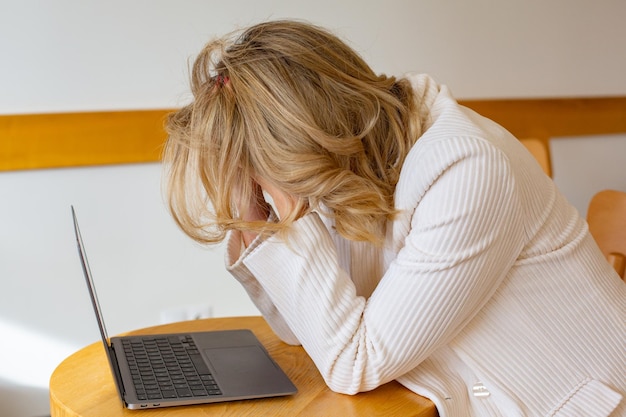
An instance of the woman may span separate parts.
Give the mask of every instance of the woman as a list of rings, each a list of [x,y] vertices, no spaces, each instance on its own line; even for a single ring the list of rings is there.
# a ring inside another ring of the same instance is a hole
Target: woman
[[[423,74],[397,78],[376,75],[354,51],[324,29],[294,21],[276,21],[253,26],[234,39],[228,37],[208,43],[194,64],[192,79],[193,102],[169,117],[166,155],[171,213],[183,230],[198,242],[213,243],[227,239],[227,268],[241,283],[275,332],[287,343],[303,345],[331,389],[348,394],[371,390],[393,379],[435,403],[441,416],[604,416],[625,414],[626,368],[624,352],[626,328],[626,287],[605,261],[582,220],[519,142],[500,126],[457,104],[447,89]]]

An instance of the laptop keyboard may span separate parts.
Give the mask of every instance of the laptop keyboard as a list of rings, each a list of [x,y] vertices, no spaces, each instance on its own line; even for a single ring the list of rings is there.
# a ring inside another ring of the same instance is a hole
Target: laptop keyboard
[[[122,343],[131,372],[136,393],[139,400],[146,400],[187,398],[216,395],[222,394],[211,373],[201,357],[191,337],[183,335],[176,336],[156,337],[149,336],[141,338],[122,339]]]

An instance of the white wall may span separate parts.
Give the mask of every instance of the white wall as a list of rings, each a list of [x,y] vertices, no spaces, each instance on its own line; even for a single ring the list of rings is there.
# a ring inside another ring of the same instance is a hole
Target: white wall
[[[459,98],[626,95],[626,55],[620,53],[626,34],[626,2],[619,0],[584,1],[580,0],[513,0],[505,2],[482,0],[392,0],[384,2],[371,0],[234,0],[223,2],[200,0],[18,0],[0,0],[0,114],[120,109],[168,108],[186,102],[188,61],[211,36],[265,19],[284,17],[302,18],[328,27],[351,41],[377,71],[398,74],[408,71],[428,72],[451,87]],[[56,364],[75,349],[97,340],[98,336],[81,273],[72,232],[69,204],[76,205],[110,334],[159,323],[163,310],[196,304],[212,306],[214,316],[257,314],[240,287],[224,272],[222,248],[202,249],[183,236],[168,217],[160,193],[160,168],[157,163],[121,166],[0,173],[0,382],[0,416],[28,417],[47,413],[47,381]],[[554,141],[553,146],[555,181],[583,213],[592,191],[609,186],[626,190],[623,164],[615,155],[626,155],[626,135]],[[39,372],[25,356],[29,349],[12,350],[9,343],[39,339],[43,344],[34,351]],[[17,376],[17,365],[28,368],[25,376]]]
[[[554,138],[550,143],[553,166],[553,178],[558,187],[568,198],[571,203],[578,209],[582,216],[586,217],[588,204],[593,195],[597,192],[604,189],[613,189],[626,191],[626,164],[623,159],[626,154],[626,134],[613,134],[615,135],[570,137]]]
[[[204,0],[109,0],[0,0],[0,48],[3,63],[0,67],[0,113],[15,113],[97,109],[154,108],[176,105],[186,93],[186,61],[213,35],[268,18],[293,17],[306,19],[324,25],[350,40],[377,71],[392,73],[411,71],[429,72],[450,86],[457,96],[465,98],[498,97],[604,95],[624,94],[626,90],[626,55],[621,53],[626,30],[623,24],[626,6],[622,0],[601,0],[595,3],[584,0],[472,0],[396,0],[384,1],[362,0],[233,0],[220,2]]]

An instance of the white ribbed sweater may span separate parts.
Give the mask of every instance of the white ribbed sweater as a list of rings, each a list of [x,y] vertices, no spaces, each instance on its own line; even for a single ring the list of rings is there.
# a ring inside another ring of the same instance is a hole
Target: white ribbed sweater
[[[240,236],[234,232],[228,240],[227,267],[243,286],[276,333],[288,343],[301,343],[332,390],[345,393],[365,392],[394,379],[415,392],[434,400],[441,417],[530,416],[626,416],[626,401],[619,402],[626,391],[626,286],[606,263],[575,209],[569,205],[521,144],[500,126],[458,105],[445,88],[423,74],[410,77],[418,97],[431,110],[427,129],[406,158],[395,194],[395,204],[402,214],[389,225],[384,249],[345,240],[334,231],[330,220],[314,212],[295,222],[288,246],[276,236],[257,240],[242,253]]]

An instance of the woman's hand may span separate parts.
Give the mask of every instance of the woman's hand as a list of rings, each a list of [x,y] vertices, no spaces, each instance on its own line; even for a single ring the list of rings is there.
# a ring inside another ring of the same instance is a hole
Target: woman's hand
[[[270,207],[263,197],[263,192],[261,186],[256,181],[252,180],[252,189],[253,191],[249,199],[245,201],[239,201],[238,206],[239,212],[242,213],[242,219],[249,222],[260,221],[267,221],[270,211]],[[243,242],[246,247],[248,247],[256,237],[258,233],[243,231],[242,236]]]
[[[274,208],[277,212],[276,214],[282,219],[289,215],[295,208],[298,200],[296,197],[281,190],[262,178],[256,176],[255,180],[260,187],[272,198]]]
[[[238,205],[239,212],[242,213],[242,220],[251,222],[267,220],[270,212],[270,205],[265,199],[263,192],[267,193],[271,197],[276,214],[282,219],[291,214],[295,208],[298,201],[296,197],[281,190],[269,182],[259,177],[255,177],[252,181],[252,185],[253,193],[247,201],[240,201]],[[249,231],[243,231],[242,236],[244,245],[248,247],[253,241],[257,237],[258,233]]]

